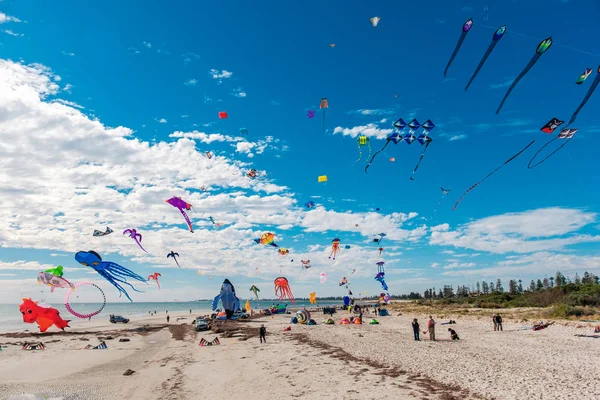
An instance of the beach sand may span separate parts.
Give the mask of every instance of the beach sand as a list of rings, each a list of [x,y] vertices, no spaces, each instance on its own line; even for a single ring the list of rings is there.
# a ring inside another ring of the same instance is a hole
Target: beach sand
[[[289,314],[240,322],[215,323],[214,332],[194,332],[189,315],[172,314],[169,327],[163,317],[149,317],[121,325],[99,322],[93,330],[74,329],[50,335],[8,334],[0,336],[3,349],[0,353],[0,399],[42,399],[53,398],[76,399],[184,399],[208,398],[255,399],[309,398],[322,399],[378,399],[382,398],[446,400],[457,399],[594,399],[600,391],[600,339],[573,336],[593,332],[590,324],[558,322],[543,331],[519,330],[524,323],[505,321],[503,332],[494,332],[490,322],[472,317],[451,316],[458,324],[450,326],[460,334],[461,341],[450,341],[446,326],[437,325],[438,342],[414,341],[410,323],[415,316],[425,331],[426,315],[410,315],[379,317],[380,325],[323,325],[324,315],[314,313],[318,326],[291,325],[291,332],[282,332],[289,323]],[[21,351],[21,341],[41,341],[47,346],[44,351]],[[88,344],[95,345],[108,336],[108,350],[82,350]],[[268,329],[267,344],[259,344],[258,328],[263,322]],[[219,336],[220,346],[198,347],[202,336],[209,341]],[[336,322],[348,313],[339,311],[334,318]],[[128,369],[136,371],[130,377],[122,374]],[[178,316],[188,320],[174,322]],[[118,342],[126,336],[130,342]],[[15,397],[24,394],[30,397]]]

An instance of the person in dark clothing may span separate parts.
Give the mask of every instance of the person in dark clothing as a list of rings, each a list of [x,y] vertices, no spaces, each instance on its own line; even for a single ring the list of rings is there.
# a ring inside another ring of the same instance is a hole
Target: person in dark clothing
[[[459,339],[458,335],[456,331],[450,328],[448,328],[448,332],[449,331],[451,335],[451,339],[454,340],[459,340]]]
[[[499,331],[503,331],[502,324],[502,318],[500,314],[498,314],[497,313],[495,323],[496,321],[497,328]]]
[[[359,314],[360,322],[362,325],[363,321],[363,313],[362,308],[359,307]]]
[[[263,343],[263,339],[265,344],[266,342],[266,329],[264,325],[265,324],[262,324],[259,331],[260,339],[260,343]]]
[[[414,336],[414,340],[416,341],[420,341],[420,336],[419,338],[420,333],[420,329],[419,324],[417,319],[415,318],[412,323],[413,330]]]
[[[168,324],[170,320],[170,316],[168,315],[167,315],[167,322]]]

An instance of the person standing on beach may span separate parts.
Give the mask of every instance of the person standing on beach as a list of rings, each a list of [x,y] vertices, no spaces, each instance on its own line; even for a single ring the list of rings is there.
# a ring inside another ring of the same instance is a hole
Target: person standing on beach
[[[497,327],[497,330],[502,331],[503,331],[502,322],[502,318],[500,314],[497,314],[495,318],[495,323]]]
[[[431,341],[435,341],[435,322],[431,315],[429,318],[428,325],[429,337]]]
[[[263,339],[265,344],[266,342],[266,329],[264,325],[265,324],[262,324],[259,331],[260,339],[260,343],[263,343]]]
[[[497,316],[495,313],[492,318],[494,326],[494,331],[497,331],[498,329],[497,320]]]
[[[420,336],[419,338],[420,332],[420,327],[417,319],[415,317],[412,323],[412,324],[414,336],[414,340],[416,341],[420,341]]]
[[[363,312],[361,307],[360,306],[358,307],[360,321],[361,325],[363,322]]]
[[[170,316],[168,315],[167,315],[167,322],[168,324],[170,320]]]

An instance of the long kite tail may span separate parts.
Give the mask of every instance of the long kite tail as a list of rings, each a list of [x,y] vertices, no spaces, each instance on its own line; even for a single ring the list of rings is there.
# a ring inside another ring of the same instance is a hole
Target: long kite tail
[[[532,169],[541,164],[551,157],[566,145],[573,137],[572,137],[568,139],[560,146],[540,161],[535,164],[532,166],[531,164],[535,159],[540,152],[547,146],[559,137],[557,136],[542,146],[535,154],[529,162],[528,165],[528,169]]]
[[[445,196],[445,194],[442,194],[442,195],[438,201],[438,202],[431,215],[430,220],[433,220],[433,218],[442,201]]]
[[[326,110],[324,107],[323,112],[323,132],[325,132],[325,116]]]
[[[467,32],[462,32],[460,37],[454,50],[452,54],[444,71],[444,77],[446,77],[447,73],[448,70],[459,50],[466,37]]]
[[[173,257],[178,267],[181,268],[176,258],[177,257]]]
[[[527,65],[523,70],[517,77],[513,82],[506,93],[499,106],[496,112],[496,116],[500,112],[505,102],[514,88],[515,88],[518,83],[527,73],[533,66],[539,58],[541,54],[536,53]]]
[[[193,230],[191,222],[188,216],[183,209],[180,209],[180,211],[187,223],[191,233],[193,233]]]
[[[412,174],[410,178],[410,180],[414,180],[414,175],[417,170],[418,169],[421,162],[424,157],[425,154],[429,145],[432,141],[433,140],[431,140],[426,143],[425,148],[420,157],[417,164],[414,169]]]
[[[134,239],[135,241],[138,245],[144,252],[148,253],[142,246],[140,241],[138,239]]]
[[[532,140],[530,143],[517,153],[507,160],[501,165],[482,179],[473,185],[465,191],[455,204],[452,209],[454,211],[458,205],[462,200],[465,196],[467,194],[476,187],[503,167],[521,154],[531,146],[536,140]]]
[[[481,60],[479,64],[474,72],[465,88],[465,91],[467,91],[473,81],[480,71],[489,56],[497,43],[499,43],[496,41],[492,41]]]
[[[373,154],[372,158],[371,159],[367,165],[366,165],[365,169],[365,173],[367,173],[367,170],[374,160],[377,154],[378,154],[384,150],[391,141],[390,139],[380,150]]]
[[[358,158],[355,160],[354,164],[361,160],[362,156],[362,151],[360,143],[359,143],[357,139],[357,146],[359,154]]]
[[[599,66],[598,73],[595,78],[586,95],[582,101],[581,103],[573,114],[568,124],[569,125],[571,125],[575,120],[577,116],[580,111],[585,105],[589,99],[600,82],[600,68]]]

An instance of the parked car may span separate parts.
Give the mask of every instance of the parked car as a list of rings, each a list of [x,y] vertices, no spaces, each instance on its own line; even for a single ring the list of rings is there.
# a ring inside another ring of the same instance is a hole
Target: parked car
[[[117,323],[119,322],[124,323],[128,323],[130,320],[121,316],[112,315],[111,313],[110,318],[110,322],[113,323]]]
[[[202,317],[198,317],[195,321],[195,329],[197,332],[202,331],[209,330],[210,328],[207,320]]]

